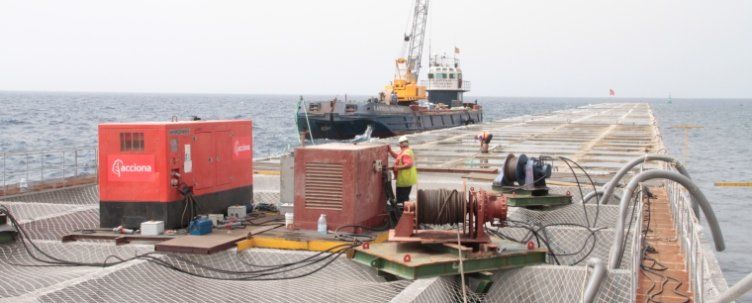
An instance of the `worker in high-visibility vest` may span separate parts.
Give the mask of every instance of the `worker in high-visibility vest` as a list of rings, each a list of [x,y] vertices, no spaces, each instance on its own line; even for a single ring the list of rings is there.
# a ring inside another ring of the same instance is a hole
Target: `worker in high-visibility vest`
[[[398,204],[401,204],[409,200],[412,186],[416,184],[418,177],[413,150],[409,147],[409,143],[406,136],[399,137],[400,152],[398,153],[392,150],[391,146],[388,146],[388,150],[391,156],[395,158],[394,168],[393,168],[396,179],[396,199]]]
[[[484,131],[475,138],[479,141],[480,141],[480,147],[481,153],[488,153],[489,151],[489,145],[493,137],[493,135],[486,131]]]

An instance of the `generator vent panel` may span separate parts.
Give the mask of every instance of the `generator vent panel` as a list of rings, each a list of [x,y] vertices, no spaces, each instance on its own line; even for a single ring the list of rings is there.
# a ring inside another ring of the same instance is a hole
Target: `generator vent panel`
[[[325,215],[329,229],[334,230],[340,226],[359,225],[370,227],[381,227],[385,220],[386,202],[382,169],[374,169],[374,163],[387,163],[388,152],[385,144],[362,142],[358,144],[346,143],[331,143],[298,147],[294,153],[294,227],[306,230],[316,230],[320,216]]]
[[[305,169],[305,207],[311,209],[342,210],[343,192],[343,165],[338,163],[307,162]]]
[[[330,143],[299,147],[295,149],[295,202],[293,214],[296,229],[316,230],[320,215],[326,215],[326,221],[331,231],[341,226],[350,225],[360,225],[368,227],[376,227],[383,226],[386,212],[386,198],[382,171],[374,169],[373,165],[378,162],[387,163],[388,152],[385,144],[363,142],[359,144],[345,143]]]

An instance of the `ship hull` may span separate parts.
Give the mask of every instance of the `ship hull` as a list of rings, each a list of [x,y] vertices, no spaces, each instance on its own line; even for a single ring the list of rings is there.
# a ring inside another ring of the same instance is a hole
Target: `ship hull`
[[[392,112],[386,113],[371,109],[364,112],[343,113],[333,112],[319,114],[302,112],[298,114],[297,123],[299,132],[309,140],[311,135],[316,139],[327,138],[325,139],[344,140],[351,139],[360,134],[364,133],[368,126],[372,126],[372,137],[383,138],[419,132],[453,127],[483,122],[483,110],[427,111],[413,111],[403,106],[388,106],[392,108]],[[386,109],[382,106],[381,110]]]

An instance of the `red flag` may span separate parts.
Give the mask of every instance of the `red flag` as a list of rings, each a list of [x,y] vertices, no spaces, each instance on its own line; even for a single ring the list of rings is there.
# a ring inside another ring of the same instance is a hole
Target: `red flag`
[[[609,89],[609,95],[611,96],[615,96],[615,91],[613,89]]]

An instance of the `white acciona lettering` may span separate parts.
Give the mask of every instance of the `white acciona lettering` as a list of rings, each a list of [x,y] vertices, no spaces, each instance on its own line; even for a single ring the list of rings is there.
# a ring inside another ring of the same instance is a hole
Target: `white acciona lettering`
[[[152,166],[150,165],[128,164],[124,164],[121,159],[117,159],[113,162],[112,169],[113,173],[119,177],[121,177],[123,173],[141,173],[143,172],[148,173],[152,172]]]
[[[236,147],[236,152],[240,153],[238,152],[250,151],[250,145],[241,145]]]
[[[250,144],[241,145],[239,141],[235,140],[233,146],[233,153],[237,156],[242,152],[246,152],[251,151],[251,147]]]

